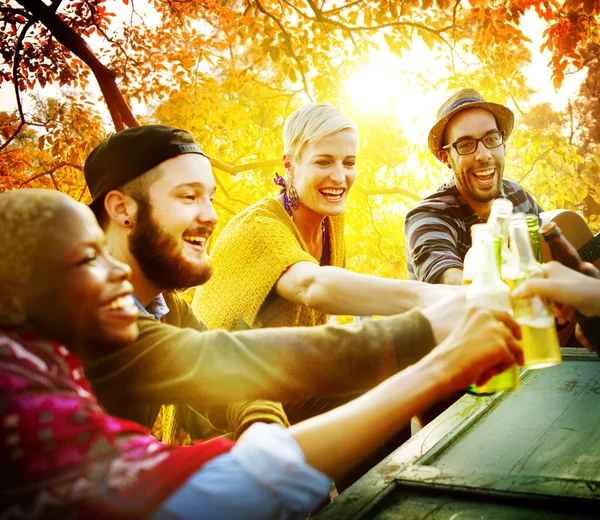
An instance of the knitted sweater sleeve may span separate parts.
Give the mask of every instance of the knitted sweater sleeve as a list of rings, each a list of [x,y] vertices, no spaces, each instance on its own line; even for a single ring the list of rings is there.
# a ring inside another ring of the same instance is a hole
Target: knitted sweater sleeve
[[[377,320],[367,320],[357,325],[339,327],[331,326],[247,330],[233,333],[222,330],[201,332],[188,328],[178,328],[143,316],[139,317],[140,338],[125,348],[98,353],[84,368],[101,400],[128,400],[133,404],[163,403],[188,404],[199,410],[206,406],[251,400],[266,399],[282,402],[298,401],[315,396],[342,396],[366,391],[394,373],[416,362],[434,347],[434,339],[430,324],[417,309],[404,314]]]
[[[204,406],[196,406],[193,413],[189,413],[185,415],[188,421],[196,421],[207,422],[213,429],[213,433],[232,433],[234,440],[238,438],[245,430],[255,422],[274,423],[289,427],[289,423],[281,403],[265,400],[254,400],[232,403],[228,405]],[[188,328],[203,332],[207,330],[203,322],[197,319],[189,305],[179,296],[172,294],[164,296],[175,317],[171,323],[183,328]],[[190,430],[194,431],[193,425],[182,425]]]
[[[303,261],[318,263],[305,249],[295,226],[284,211],[279,212],[275,201],[267,199],[241,213],[229,222],[218,238],[211,252],[210,258],[213,266],[213,275],[207,283],[197,289],[192,305],[195,313],[210,329],[221,328],[236,330],[253,327],[257,316],[262,305],[279,278],[291,265]]]

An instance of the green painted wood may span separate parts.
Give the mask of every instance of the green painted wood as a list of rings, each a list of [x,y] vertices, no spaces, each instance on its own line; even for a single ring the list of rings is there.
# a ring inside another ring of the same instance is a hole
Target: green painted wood
[[[482,520],[552,520],[597,519],[598,515],[588,512],[578,512],[566,504],[559,509],[543,502],[519,502],[508,496],[498,496],[493,499],[483,500],[475,494],[458,494],[451,495],[435,490],[423,490],[399,487],[393,495],[389,495],[370,511],[366,518],[374,520],[420,520],[424,519],[433,520]]]
[[[456,520],[466,518],[600,518],[600,358],[578,349],[563,349],[563,363],[555,368],[521,372],[521,388],[516,392],[508,392],[486,397],[466,395],[337,498],[316,517],[325,519],[380,518],[444,518]]]
[[[484,472],[517,475],[526,475],[600,480],[600,362],[572,361],[548,369],[532,371],[517,392],[513,392],[483,420],[472,426],[461,439],[435,458],[420,462],[434,465],[443,471],[476,469],[477,474]]]

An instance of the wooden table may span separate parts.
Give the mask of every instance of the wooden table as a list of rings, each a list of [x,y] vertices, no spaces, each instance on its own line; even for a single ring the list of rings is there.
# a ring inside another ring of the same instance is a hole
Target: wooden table
[[[586,518],[600,519],[600,360],[597,355],[578,349],[563,349],[563,364],[543,370],[524,370],[521,374],[521,388],[515,392],[505,392],[486,397],[466,395],[334,500],[316,518],[343,520],[363,518],[373,519],[522,520]]]

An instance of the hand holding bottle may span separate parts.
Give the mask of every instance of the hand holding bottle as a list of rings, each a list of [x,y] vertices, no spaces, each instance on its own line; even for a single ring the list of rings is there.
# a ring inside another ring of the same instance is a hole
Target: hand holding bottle
[[[468,310],[449,335],[429,356],[442,357],[445,361],[447,367],[452,367],[453,378],[452,387],[456,390],[464,388],[474,381],[478,385],[484,385],[491,377],[501,373],[516,364],[523,365],[523,352],[517,341],[521,336],[519,325],[515,321],[508,312],[473,307]]]
[[[585,275],[567,267],[556,261],[552,261],[542,266],[547,278],[535,278],[529,279],[512,292],[512,297],[517,298],[529,298],[533,296],[543,296],[561,304],[571,306],[587,317],[600,316],[600,280]]]

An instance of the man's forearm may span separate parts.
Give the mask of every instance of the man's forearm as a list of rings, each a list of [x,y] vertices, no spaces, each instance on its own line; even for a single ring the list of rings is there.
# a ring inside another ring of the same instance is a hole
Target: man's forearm
[[[84,367],[99,397],[113,396],[138,402],[197,404],[226,404],[231,402],[261,399],[287,402],[315,396],[341,396],[365,391],[392,374],[419,360],[434,347],[434,339],[430,324],[420,312],[414,311],[408,314],[375,321],[367,320],[360,325],[345,327],[306,327],[252,330],[233,333],[221,330],[200,333],[191,329],[180,329],[148,320],[142,323],[140,340],[124,349],[96,355],[96,359]]]
[[[448,285],[463,285],[463,270],[456,268],[451,268],[446,270],[440,275],[439,279],[440,283]]]

